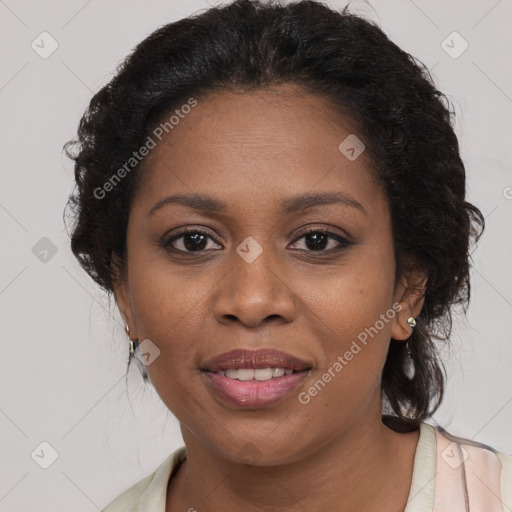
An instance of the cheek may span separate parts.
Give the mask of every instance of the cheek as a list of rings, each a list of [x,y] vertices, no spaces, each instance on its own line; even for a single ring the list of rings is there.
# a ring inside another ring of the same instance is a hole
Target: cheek
[[[396,313],[389,305],[389,291],[385,291],[389,281],[373,274],[368,273],[344,278],[332,282],[329,294],[317,289],[318,297],[311,297],[311,307],[314,314],[309,320],[314,322],[320,357],[319,364],[308,386],[303,391],[301,398],[306,410],[315,411],[313,415],[320,415],[327,410],[334,430],[327,426],[326,430],[336,434],[334,426],[354,421],[357,416],[367,414],[369,410],[380,406],[380,378],[388,349],[391,329],[391,321]]]
[[[130,284],[133,312],[140,341],[148,338],[160,348],[162,360],[155,368],[162,366],[173,368],[177,371],[190,365],[191,356],[197,348],[190,340],[197,339],[197,332],[202,323],[200,316],[207,291],[215,282],[209,283],[206,274],[199,280],[197,273],[172,266],[161,257],[156,258],[148,253],[147,259],[142,252],[132,255],[130,273]]]
[[[183,273],[171,272],[169,265],[151,264],[140,265],[133,273],[134,277],[131,287],[133,302],[133,311],[140,341],[148,339],[155,344],[159,351],[158,357],[146,367],[150,380],[161,399],[177,417],[186,418],[190,416],[190,411],[197,408],[197,398],[193,390],[198,389],[200,376],[196,364],[198,344],[204,334],[204,306],[205,294],[204,281],[196,279],[185,279]],[[134,268],[138,259],[133,258]]]
[[[198,272],[193,265],[179,264],[172,262],[165,250],[156,246],[156,241],[142,236],[140,241],[133,235],[132,249],[129,256],[129,270],[130,288],[132,293],[134,312],[139,322],[138,328],[142,330],[147,329],[149,334],[157,329],[170,328],[186,315],[193,305],[201,300],[209,286],[203,279],[209,277],[203,272],[200,278]]]
[[[379,316],[392,306],[394,271],[394,265],[387,260],[383,254],[376,258],[362,251],[352,258],[351,263],[341,267],[330,275],[327,279],[318,280],[314,279],[305,283],[308,289],[308,306],[314,310],[333,331],[345,338],[375,323]]]
[[[338,383],[328,386],[336,393],[355,393],[351,389],[366,393],[380,374],[385,361],[391,334],[392,321],[396,314],[396,310],[393,306],[394,263],[392,257],[381,251],[364,250],[352,259],[350,264],[333,274],[330,279],[309,283],[309,290],[307,307],[313,314],[311,320],[317,327],[317,333],[322,351],[321,374],[329,369],[336,374],[343,373],[344,378],[332,379]],[[343,360],[341,372],[333,367],[340,356]]]

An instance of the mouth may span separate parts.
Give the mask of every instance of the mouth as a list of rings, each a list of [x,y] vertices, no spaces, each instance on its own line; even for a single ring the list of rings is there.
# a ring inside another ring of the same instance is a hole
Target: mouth
[[[221,354],[205,362],[200,368],[211,391],[224,402],[232,406],[257,409],[275,404],[287,397],[303,383],[312,369],[312,364],[299,358],[283,352],[271,349],[261,349],[256,351],[236,350]]]

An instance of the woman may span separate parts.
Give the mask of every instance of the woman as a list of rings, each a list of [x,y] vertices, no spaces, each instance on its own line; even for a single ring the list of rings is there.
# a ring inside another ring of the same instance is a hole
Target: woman
[[[156,512],[228,510],[341,511],[500,511],[512,506],[512,456],[425,424],[442,402],[445,379],[438,356],[438,344],[449,340],[452,306],[469,303],[470,249],[483,232],[484,220],[479,209],[465,200],[465,172],[446,99],[435,87],[426,69],[388,39],[378,27],[346,11],[337,12],[316,1],[301,1],[284,6],[252,0],[240,0],[162,27],[137,46],[111,81],[94,96],[80,124],[78,146],[74,154],[77,191],[69,200],[76,218],[70,246],[83,267],[100,286],[115,296],[130,342],[130,355],[180,423],[185,446],[168,456],[156,471],[116,498],[103,510]]]

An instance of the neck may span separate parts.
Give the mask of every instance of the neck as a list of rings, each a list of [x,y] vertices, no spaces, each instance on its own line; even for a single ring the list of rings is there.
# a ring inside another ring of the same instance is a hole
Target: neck
[[[412,479],[412,470],[419,431],[403,434],[396,433],[383,424],[379,416],[375,421],[361,425],[355,423],[340,435],[311,450],[309,454],[291,463],[276,465],[248,465],[226,459],[203,444],[187,429],[182,430],[187,452],[187,458],[168,488],[166,512],[177,510],[197,510],[203,512],[223,510],[274,511],[335,510],[339,512],[347,512],[355,510],[367,512],[392,510],[398,512],[405,510]]]

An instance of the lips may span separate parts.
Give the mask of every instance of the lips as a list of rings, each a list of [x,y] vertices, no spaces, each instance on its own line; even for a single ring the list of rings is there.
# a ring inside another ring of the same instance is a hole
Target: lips
[[[260,409],[276,405],[291,397],[304,383],[310,373],[309,369],[261,382],[255,381],[241,381],[223,376],[218,373],[208,371],[204,371],[202,375],[206,384],[212,393],[226,405],[231,408],[242,409]]]
[[[201,365],[200,369],[204,371],[217,372],[230,369],[245,369],[280,368],[289,369],[298,372],[311,368],[313,364],[287,353],[273,349],[261,349],[253,351],[241,349],[237,349],[216,356],[208,360]]]

